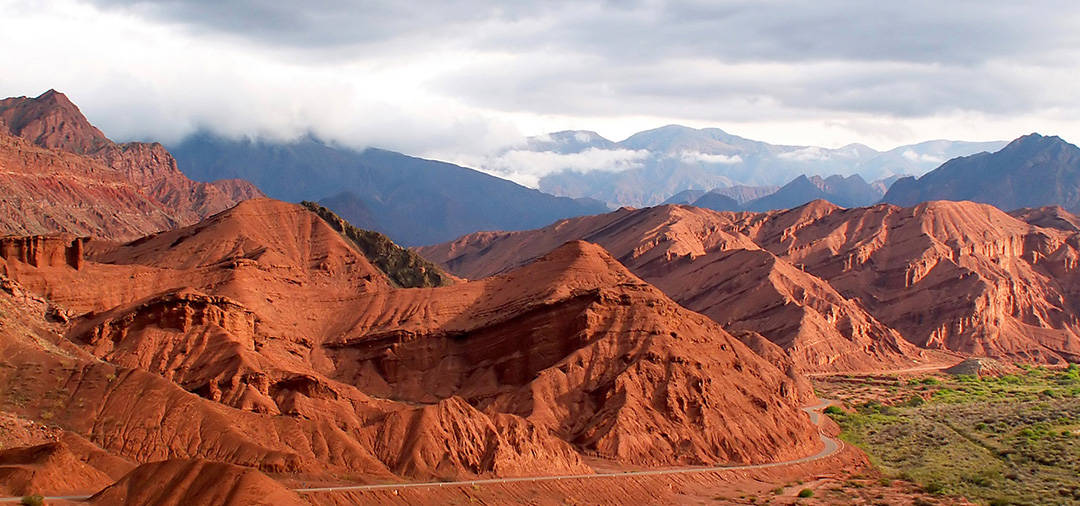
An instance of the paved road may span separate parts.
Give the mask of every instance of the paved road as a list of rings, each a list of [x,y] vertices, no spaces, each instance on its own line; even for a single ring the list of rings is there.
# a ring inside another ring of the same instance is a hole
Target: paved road
[[[388,489],[418,488],[496,484],[522,482],[535,482],[580,479],[596,479],[631,476],[647,476],[668,475],[761,469],[805,463],[831,456],[843,447],[843,442],[827,436],[819,429],[819,436],[824,444],[823,450],[814,455],[787,461],[761,464],[726,466],[693,466],[674,468],[607,473],[501,478],[440,482],[422,482],[382,484],[338,486],[292,489],[296,492],[305,494]],[[822,416],[821,411],[833,402],[825,401],[817,405],[803,408],[809,415],[812,423],[820,426]],[[48,500],[85,501],[91,496],[56,496],[44,498]],[[22,498],[0,498],[0,503],[18,503]]]
[[[905,374],[923,372],[938,372],[960,363],[960,359],[957,362],[945,364],[927,365],[916,367],[899,369],[864,372],[835,372],[813,373],[807,373],[806,376],[810,378],[817,378],[852,375],[859,376],[886,376],[900,374]]]
[[[64,501],[78,502],[87,500],[92,496],[46,496],[44,499],[47,505],[49,501],[65,500]],[[0,503],[20,503],[22,499],[21,497],[0,497]]]

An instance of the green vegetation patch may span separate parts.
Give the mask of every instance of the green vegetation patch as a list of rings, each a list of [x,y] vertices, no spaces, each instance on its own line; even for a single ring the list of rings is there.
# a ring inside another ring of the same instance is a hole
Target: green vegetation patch
[[[395,286],[406,288],[447,286],[453,284],[453,279],[437,266],[413,252],[394,243],[390,238],[378,232],[360,229],[347,222],[332,211],[314,202],[304,201],[300,204],[315,213],[352,244],[376,267],[384,273]]]
[[[996,378],[979,378],[972,376],[902,382],[899,387],[904,400],[888,406],[871,400],[854,406],[854,413],[831,409],[828,413],[840,426],[842,439],[863,449],[886,476],[913,481],[930,493],[966,497],[987,504],[1080,504],[1080,371],[1075,364],[1064,370],[1053,371],[1042,368],[1026,368],[1022,373]]]

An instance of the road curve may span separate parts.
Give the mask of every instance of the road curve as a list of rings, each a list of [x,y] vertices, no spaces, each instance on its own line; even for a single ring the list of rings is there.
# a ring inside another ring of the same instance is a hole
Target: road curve
[[[511,483],[520,482],[535,482],[580,479],[594,479],[636,476],[652,476],[762,469],[805,463],[828,457],[838,452],[843,446],[843,442],[825,435],[821,428],[822,410],[833,403],[826,400],[817,405],[801,408],[809,414],[812,423],[819,426],[819,435],[824,445],[822,450],[814,455],[792,460],[772,463],[728,466],[691,466],[674,468],[606,473],[498,478],[440,482],[422,482],[357,485],[305,488],[292,489],[297,493],[306,494],[389,489],[445,487]],[[54,496],[43,498],[47,501],[53,500],[82,501],[88,500],[91,496]],[[17,497],[0,498],[0,503],[17,503],[22,499]]]

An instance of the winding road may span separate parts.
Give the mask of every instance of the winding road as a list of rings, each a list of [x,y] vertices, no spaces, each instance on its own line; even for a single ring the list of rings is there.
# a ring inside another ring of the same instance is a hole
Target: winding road
[[[526,482],[536,482],[566,480],[614,478],[632,476],[653,476],[762,469],[806,463],[831,456],[843,448],[843,441],[827,436],[820,427],[823,415],[822,411],[834,402],[826,400],[819,404],[802,408],[809,416],[812,423],[819,426],[819,435],[824,445],[823,449],[814,455],[792,460],[771,463],[728,466],[692,466],[663,469],[585,474],[498,478],[439,482],[416,482],[336,486],[292,489],[297,493],[308,494],[395,489],[464,486]],[[48,500],[85,501],[91,496],[56,496],[44,498]],[[10,497],[0,499],[0,503],[18,503],[22,498]]]

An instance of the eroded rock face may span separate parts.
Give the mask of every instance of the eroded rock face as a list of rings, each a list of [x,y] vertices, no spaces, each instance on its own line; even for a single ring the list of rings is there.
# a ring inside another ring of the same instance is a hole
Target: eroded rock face
[[[54,491],[59,494],[77,493],[90,489],[99,489],[113,482],[110,476],[81,460],[66,444],[59,442],[52,442],[30,447],[13,448],[0,451],[0,492],[7,496],[22,496],[37,493],[42,490]]]
[[[856,300],[878,318],[919,346],[957,351],[965,354],[1052,363],[1080,358],[1080,342],[1076,339],[1080,306],[1075,300],[1077,247],[1080,238],[1073,233],[1028,225],[989,205],[966,202],[928,202],[908,209],[886,205],[848,210],[837,210],[780,230],[767,221],[742,228],[765,247],[831,283],[840,292]]]
[[[815,428],[799,408],[808,395],[792,377],[763,359],[708,318],[682,308],[592,243],[570,242],[527,266],[497,277],[436,288],[398,289],[321,218],[299,206],[256,198],[194,225],[123,244],[95,241],[86,245],[82,268],[9,262],[10,298],[0,293],[0,385],[0,410],[31,419],[43,417],[112,454],[137,463],[181,459],[210,459],[277,473],[334,474],[381,479],[588,473],[584,455],[637,465],[775,461],[812,454],[821,446]],[[60,306],[72,317],[68,324],[44,318],[48,305]],[[34,304],[17,303],[14,294],[38,298]],[[54,405],[29,399],[70,399]]]
[[[827,372],[913,365],[923,356],[917,347],[1051,364],[1080,359],[1078,286],[1076,270],[1080,238],[1070,225],[1070,215],[1060,210],[1025,210],[1017,214],[1033,223],[1023,222],[990,206],[965,202],[931,202],[908,208],[885,205],[847,210],[820,200],[792,210],[763,213],[718,213],[682,206],[664,206],[568,220],[535,231],[475,234],[441,245],[421,248],[417,251],[459,275],[475,279],[522,264],[561,240],[586,237],[609,249],[622,263],[683,305],[707,315],[729,329],[754,332],[781,346],[802,370]]]
[[[107,239],[130,240],[155,232],[193,223],[228,208],[245,199],[263,195],[249,183],[237,181],[202,183],[190,180],[179,171],[173,157],[159,144],[135,143],[115,144],[89,123],[76,106],[61,93],[51,90],[36,98],[19,97],[0,100],[0,195],[1,233],[24,235],[62,232]]]
[[[908,366],[921,357],[919,351],[853,301],[837,292],[828,282],[804,271],[775,253],[764,249],[732,225],[737,216],[746,219],[759,215],[748,213],[731,214],[684,206],[664,206],[639,210],[624,209],[605,215],[568,220],[535,231],[503,233],[478,233],[443,245],[421,248],[418,252],[445,265],[451,272],[468,277],[481,277],[524,262],[562,240],[586,238],[606,248],[627,267],[684,306],[706,315],[729,330],[757,332],[782,347],[802,371],[819,372],[879,369],[883,367]]]
[[[119,481],[93,496],[89,504],[104,505],[122,504],[132,506],[158,506],[194,504],[289,506],[308,505],[298,495],[256,469],[198,459],[178,459],[146,464],[138,467]]]
[[[88,122],[79,110],[64,94],[51,89],[36,98],[16,97],[0,100],[0,133],[25,138],[37,146],[80,154],[91,153],[110,143],[104,134]]]
[[[789,378],[707,318],[684,309],[630,273],[598,246],[573,241],[519,270],[463,286],[440,288],[424,299],[388,299],[376,315],[421,314],[430,321],[359,321],[342,342],[329,345],[342,379],[393,398],[422,402],[459,395],[482,409],[514,414],[545,428],[587,453],[627,463],[652,464],[731,462],[755,462],[770,458],[769,451],[787,455],[805,450],[808,435],[799,421],[797,387]],[[442,300],[461,301],[447,307]]]
[[[83,262],[84,245],[87,239],[61,235],[55,236],[16,236],[0,237],[0,259],[28,264],[34,267],[67,266],[78,270]]]

